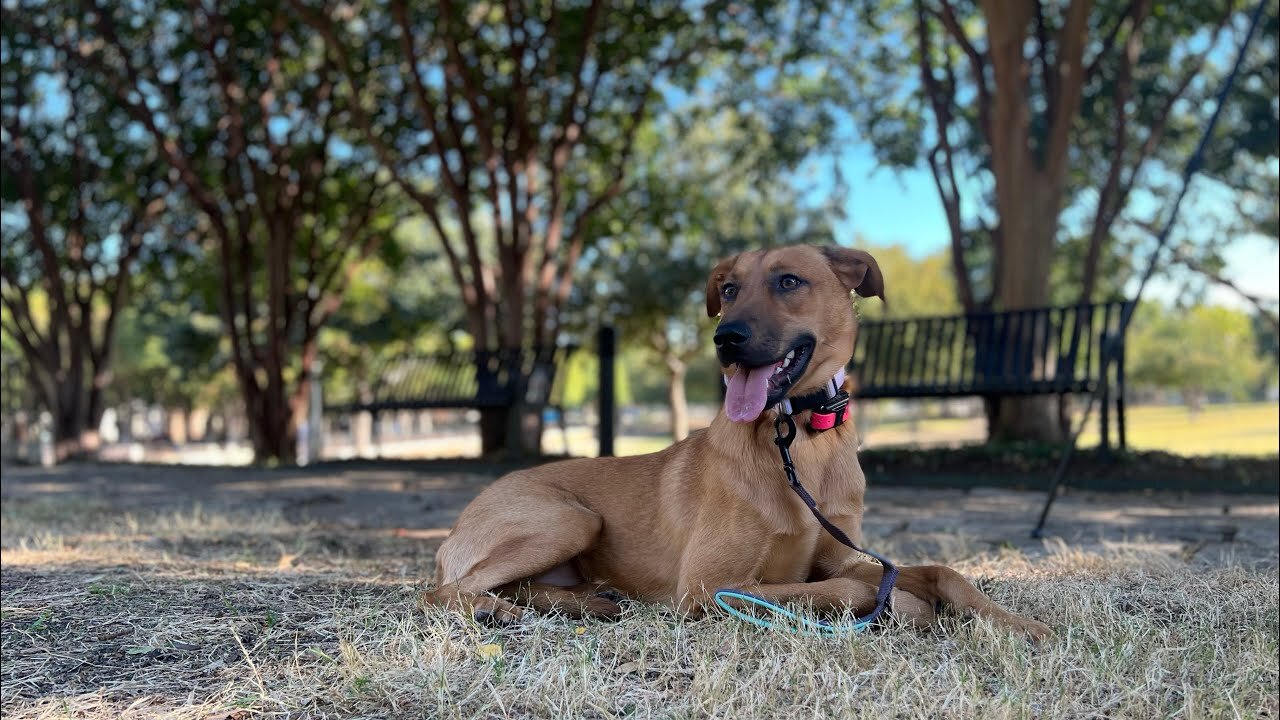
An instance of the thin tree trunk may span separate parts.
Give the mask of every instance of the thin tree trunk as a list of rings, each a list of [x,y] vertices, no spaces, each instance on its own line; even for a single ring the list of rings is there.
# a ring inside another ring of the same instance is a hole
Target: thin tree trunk
[[[678,442],[687,438],[689,434],[689,423],[686,384],[687,366],[681,359],[669,354],[666,360],[669,371],[669,391],[670,425],[673,442]]]

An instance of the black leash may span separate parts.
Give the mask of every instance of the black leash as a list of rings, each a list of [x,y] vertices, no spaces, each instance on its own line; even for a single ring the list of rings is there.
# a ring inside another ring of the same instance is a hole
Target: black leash
[[[833,524],[820,512],[814,499],[798,480],[793,460],[789,449],[796,436],[797,431],[795,422],[789,413],[780,413],[775,422],[775,443],[778,447],[789,486],[800,497],[823,528],[837,541],[857,552],[869,555],[881,563],[884,569],[876,597],[876,607],[867,615],[856,619],[855,624],[864,625],[873,622],[884,612],[899,572],[898,568],[890,561],[877,553],[859,547],[838,527]],[[843,401],[847,406],[848,400],[847,394],[841,393],[844,397]],[[783,433],[783,427],[787,427],[787,433]]]

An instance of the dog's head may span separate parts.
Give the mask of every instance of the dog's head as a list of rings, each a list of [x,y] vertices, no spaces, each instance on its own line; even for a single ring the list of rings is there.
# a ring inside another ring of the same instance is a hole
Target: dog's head
[[[718,357],[729,383],[724,407],[730,421],[753,422],[765,409],[787,397],[807,394],[821,388],[851,357],[856,336],[856,318],[849,293],[884,299],[883,278],[874,257],[863,251],[835,247],[793,246],[742,253],[719,262],[710,274],[706,289],[707,315],[721,317],[714,336]]]

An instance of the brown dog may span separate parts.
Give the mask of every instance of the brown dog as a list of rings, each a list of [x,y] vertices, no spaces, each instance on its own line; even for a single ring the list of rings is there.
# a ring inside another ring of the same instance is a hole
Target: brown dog
[[[722,317],[714,338],[728,384],[725,407],[708,429],[657,453],[633,457],[570,460],[514,472],[499,479],[465,508],[438,554],[434,590],[423,597],[427,602],[471,612],[475,618],[509,623],[523,614],[513,601],[576,616],[613,617],[621,608],[603,590],[697,615],[713,606],[712,595],[719,588],[741,589],[775,603],[808,602],[816,609],[870,611],[883,568],[832,539],[785,482],[774,440],[773,419],[780,401],[821,392],[852,356],[857,323],[850,293],[883,299],[883,280],[875,260],[867,253],[850,249],[795,246],[741,254],[718,263],[707,282],[707,312]],[[856,455],[857,439],[851,422],[821,431],[808,430],[808,411],[793,415],[800,429],[791,450],[800,479],[826,516],[860,545],[865,479]],[[1038,638],[1051,633],[1044,624],[1015,615],[991,601],[955,571],[941,566],[902,567],[892,598],[892,612],[916,624],[932,623],[944,603]]]

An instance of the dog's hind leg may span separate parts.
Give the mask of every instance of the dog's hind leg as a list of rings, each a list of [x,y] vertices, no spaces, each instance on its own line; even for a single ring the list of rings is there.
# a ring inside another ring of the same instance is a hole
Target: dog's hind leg
[[[507,599],[483,595],[512,583],[532,578],[573,558],[594,545],[602,526],[602,519],[570,494],[556,488],[512,478],[490,487],[464,510],[450,536],[442,545],[437,555],[435,590],[423,594],[426,603],[468,612],[477,620],[507,623],[518,620],[523,611]]]

